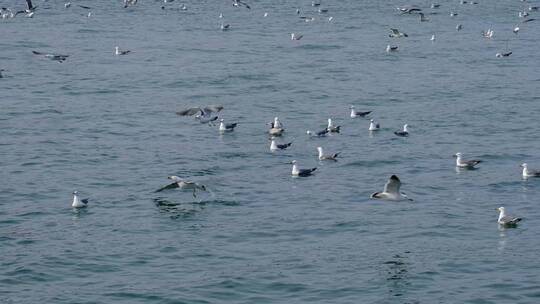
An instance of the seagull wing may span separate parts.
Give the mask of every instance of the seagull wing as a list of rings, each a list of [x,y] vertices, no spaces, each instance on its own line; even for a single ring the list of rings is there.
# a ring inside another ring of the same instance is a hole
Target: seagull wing
[[[31,11],[35,9],[35,7],[33,5],[31,0],[26,0],[29,12],[30,11]]]
[[[204,111],[201,108],[197,107],[193,107],[180,111],[176,112],[177,115],[182,116],[190,116],[194,115],[198,113],[200,113],[203,115],[204,115]]]
[[[89,200],[90,199],[82,199],[81,202],[86,205],[87,203],[88,205]]]
[[[81,5],[77,5],[80,7],[84,9],[90,9],[92,8],[87,6]]]
[[[396,175],[392,175],[385,185],[384,187],[384,191],[383,192],[396,194],[399,193],[401,183],[399,179]]]
[[[508,215],[507,215],[500,219],[501,224],[510,225],[517,224],[517,222],[521,221],[521,218]]]
[[[164,190],[177,188],[179,187],[178,183],[174,182],[175,183],[172,183],[161,188],[155,191],[156,192],[160,192]]]

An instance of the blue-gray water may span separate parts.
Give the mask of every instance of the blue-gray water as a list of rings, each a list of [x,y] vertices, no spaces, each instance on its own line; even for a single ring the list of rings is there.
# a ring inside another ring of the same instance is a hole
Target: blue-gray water
[[[481,1],[477,6],[444,1],[429,23],[420,23],[417,15],[399,16],[395,8],[401,1],[327,1],[328,15],[319,17],[309,1],[252,1],[252,10],[232,8],[229,1],[188,1],[186,12],[160,9],[161,3],[141,0],[137,6],[123,10],[120,1],[76,2],[66,10],[63,1],[39,1],[35,17],[0,20],[0,67],[6,70],[0,82],[0,179],[0,303],[536,303],[540,302],[539,216],[540,180],[522,181],[519,165],[524,161],[539,169],[540,68],[537,21],[522,25],[518,36],[511,32],[525,3],[517,1]],[[188,105],[224,104],[223,119],[240,122],[236,132],[220,136],[217,129],[174,114]],[[413,202],[383,202],[368,199],[372,192],[381,190],[389,175],[397,173]],[[153,192],[168,182],[167,175],[177,175],[201,182],[212,191],[196,199],[184,191]],[[294,141],[291,150],[270,154],[266,122],[278,115],[288,131],[282,141]],[[384,129],[370,137],[367,120],[350,120],[348,107],[353,103],[358,110],[371,110]],[[517,229],[499,230],[495,208],[501,206],[525,218]],[[342,134],[323,139],[308,139],[305,130],[321,130],[329,117],[342,126]],[[484,161],[478,170],[456,172],[452,155],[458,152]],[[295,158],[303,168],[317,166],[316,176],[292,179],[288,163]],[[319,163],[315,157],[318,144],[330,152],[343,152],[337,163]],[[73,189],[92,199],[87,209],[75,211],[70,207]],[[68,61],[60,64],[31,54],[32,50],[70,54]],[[412,135],[404,140],[391,134],[407,122]],[[409,38],[389,39],[389,27],[396,27],[409,34]],[[296,7],[318,19],[308,24],[295,16]],[[133,50],[128,56],[113,56],[113,47]],[[491,27],[495,33],[492,40],[481,38],[480,31]],[[384,51],[387,44],[399,44],[400,51],[390,55]],[[495,58],[495,53],[508,49],[514,52],[509,58]],[[221,33],[219,12],[232,29]],[[92,18],[86,18],[87,11],[75,5],[80,3],[92,6]],[[303,33],[302,41],[290,41],[290,32]],[[2,5],[23,8],[21,1],[5,1]],[[426,10],[430,2],[415,1]],[[459,33],[454,29],[459,22],[465,27]],[[176,0],[166,8],[179,8]],[[450,18],[451,9],[460,15]]]

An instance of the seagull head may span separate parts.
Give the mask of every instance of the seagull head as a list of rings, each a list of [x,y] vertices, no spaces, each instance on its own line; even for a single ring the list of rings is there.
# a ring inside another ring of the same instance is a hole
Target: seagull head
[[[289,163],[295,165],[297,162],[298,161],[294,160]]]
[[[370,119],[370,122],[373,123],[375,121],[372,119]]]
[[[308,131],[307,129],[306,134],[311,135],[313,134],[313,132],[309,130]]]
[[[504,214],[505,210],[505,207],[500,207],[495,209],[499,211],[499,212],[503,212]]]
[[[223,122],[224,120],[225,119],[220,119],[220,122]]]
[[[526,169],[528,165],[526,164],[528,163],[524,163],[519,166]]]
[[[462,157],[462,153],[459,152],[455,154],[454,157],[459,158],[460,158]]]
[[[321,154],[323,149],[322,147],[317,147],[317,149]]]
[[[77,195],[78,193],[78,191],[73,191],[73,195]]]
[[[350,109],[354,109],[355,108],[353,104],[352,106],[351,104]]]

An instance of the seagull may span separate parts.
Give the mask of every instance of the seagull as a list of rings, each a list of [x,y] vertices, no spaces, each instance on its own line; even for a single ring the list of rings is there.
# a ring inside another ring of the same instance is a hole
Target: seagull
[[[481,32],[483,37],[486,38],[492,38],[494,33],[493,30],[489,29],[488,30],[484,32],[484,31]]]
[[[351,118],[364,117],[373,112],[371,111],[362,112],[356,111],[354,110],[354,106],[352,104],[350,107],[351,111],[350,116]]]
[[[519,34],[518,33],[520,29],[521,28],[517,25],[516,25],[513,30],[514,35],[515,34]]]
[[[413,201],[412,199],[408,198],[405,194],[400,192],[401,183],[399,179],[396,175],[392,175],[385,185],[383,191],[384,192],[376,192],[371,195],[371,198],[378,199],[397,201],[404,200],[404,199],[408,200]]]
[[[432,35],[430,39],[431,41],[435,41],[436,40],[436,36],[434,35]]]
[[[284,131],[284,129],[279,121],[278,117],[275,117],[273,122],[270,122],[269,125],[270,125],[269,134],[272,136],[281,136]]]
[[[340,133],[340,130],[341,126],[334,126],[332,122],[332,120],[330,117],[328,120],[328,125],[326,129],[330,132],[336,133]]]
[[[293,33],[291,33],[291,40],[300,40],[303,36],[304,35]]]
[[[456,157],[456,166],[460,168],[463,168],[472,169],[477,165],[483,161],[479,160],[463,160],[462,158],[462,154],[458,152],[453,156]]]
[[[521,10],[518,14],[518,15],[520,18],[524,18],[528,16],[529,14],[529,13],[525,11],[521,12]]]
[[[265,12],[263,15],[263,17],[267,17],[268,16],[268,12]]]
[[[398,46],[395,46],[387,45],[386,50],[387,53],[393,52],[397,52],[398,50]]]
[[[219,131],[222,133],[226,132],[230,132],[234,131],[234,130],[237,125],[237,123],[233,123],[225,124],[223,119],[220,119]]]
[[[292,142],[284,144],[277,144],[275,140],[273,138],[271,141],[270,149],[271,151],[284,150],[291,146],[292,144]]]
[[[129,50],[120,50],[118,46],[116,46],[115,49],[115,55],[126,55],[132,51]]]
[[[16,16],[21,13],[27,14],[26,15],[26,16],[31,18],[32,17],[34,12],[36,8],[36,6],[33,6],[32,1],[30,0],[26,0],[27,5],[27,9],[22,11],[17,11],[14,16]]]
[[[441,7],[440,6],[440,4],[433,3],[432,5],[431,3],[431,8],[434,9]]]
[[[61,62],[65,61],[69,55],[53,54],[44,53],[36,51],[32,51],[33,54],[43,56],[46,58],[56,61]]]
[[[534,177],[540,177],[540,170],[538,170],[528,169],[528,166],[526,162],[519,166],[523,168],[522,174],[523,178]]]
[[[192,116],[196,114],[200,115],[201,119],[203,117],[207,117],[211,116],[212,113],[216,113],[221,111],[224,107],[220,105],[208,105],[210,106],[200,107],[192,107],[184,110],[178,111],[176,113],[177,115],[182,116]]]
[[[501,213],[499,213],[498,222],[500,225],[507,226],[516,226],[518,222],[522,220],[521,218],[512,216],[510,215],[506,215],[505,209],[504,207],[495,208]]]
[[[371,131],[376,131],[380,129],[380,125],[379,123],[375,123],[373,119],[370,120],[370,125],[368,130]]]
[[[225,31],[229,29],[230,28],[230,24],[225,24],[221,23],[220,29],[223,31]]]
[[[232,0],[233,2],[233,6],[236,7],[240,7],[242,5],[246,7],[247,9],[251,9],[249,5],[245,3],[240,0]]]
[[[312,175],[312,173],[318,168],[304,169],[299,169],[296,163],[297,163],[296,160],[294,160],[290,163],[293,165],[292,170],[292,176],[306,177]]]
[[[421,10],[421,9],[413,7],[397,7],[396,9],[400,11],[403,14],[408,13],[410,14],[416,12],[420,12]]]
[[[137,2],[137,0],[124,0],[124,8],[127,8],[128,6],[135,5]]]
[[[421,13],[419,13],[420,17],[420,22],[425,22],[430,21],[430,19],[426,17],[425,17],[424,13],[419,12]]]
[[[404,124],[403,129],[404,130],[399,130],[394,132],[395,135],[402,137],[407,137],[409,135],[408,128],[408,124]]]
[[[2,72],[6,71],[4,69],[0,69],[0,78],[3,78]]]
[[[82,199],[82,200],[79,198],[78,191],[74,191],[73,194],[73,198],[72,207],[75,208],[82,208],[87,207],[88,201],[89,203],[88,199]]]
[[[328,9],[318,9],[318,12],[321,14],[329,12],[328,11]]]
[[[71,6],[71,2],[68,2],[64,4],[65,9],[66,8],[69,8]]]
[[[322,147],[317,147],[318,153],[318,159],[322,161],[325,160],[330,160],[337,161],[337,158],[340,153],[328,154],[324,154],[323,149]]]
[[[500,53],[496,53],[496,57],[499,58],[504,57],[508,57],[513,53],[511,52],[506,52],[502,53],[498,52]]]
[[[184,4],[183,3],[180,9],[184,11],[188,10],[187,6]]]
[[[223,14],[221,12],[219,15],[220,20],[222,17],[223,19]]]
[[[199,190],[203,191],[207,191],[206,187],[204,185],[194,182],[185,180],[177,176],[170,176],[167,178],[173,181],[172,183],[161,188],[155,191],[156,192],[160,192],[164,190],[170,189],[179,188],[183,190],[193,190],[193,197],[196,197],[196,191]]]
[[[458,15],[459,14],[455,12],[451,12],[450,15],[452,17],[454,17]]]
[[[319,6],[322,4],[319,2],[312,1],[312,6],[315,7]]]
[[[314,133],[314,132],[309,130],[305,132],[311,137],[324,137],[329,133],[328,129],[325,128],[324,130]]]
[[[335,17],[331,16],[328,18],[328,22],[332,22],[334,18]]]
[[[405,33],[401,32],[397,29],[393,28],[391,28],[391,34],[390,32],[389,37],[398,38],[403,37],[407,37],[409,36]]]
[[[463,28],[463,25],[461,24],[457,24],[456,26],[456,30],[459,31]]]

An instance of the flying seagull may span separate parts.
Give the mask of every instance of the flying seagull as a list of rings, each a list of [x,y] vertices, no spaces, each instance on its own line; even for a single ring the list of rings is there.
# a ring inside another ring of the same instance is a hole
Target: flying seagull
[[[36,55],[43,56],[46,58],[56,61],[61,62],[65,61],[69,56],[69,55],[54,54],[44,53],[36,51],[32,51],[32,53]]]
[[[521,218],[512,216],[506,214],[505,209],[504,207],[495,208],[501,213],[499,213],[498,222],[500,225],[505,226],[511,227],[516,226],[518,222],[522,220]]]
[[[407,137],[409,135],[408,128],[408,124],[406,124],[403,126],[403,130],[399,130],[394,132],[395,135],[403,137]]]
[[[271,141],[270,149],[271,151],[284,150],[291,146],[292,144],[292,142],[284,144],[277,144],[275,140],[273,138]]]
[[[524,163],[519,166],[522,168],[523,168],[522,173],[523,178],[534,177],[540,177],[540,170],[529,169],[527,163]]]
[[[463,168],[472,169],[477,165],[483,161],[479,160],[464,160],[462,157],[462,153],[458,153],[460,152],[457,153],[453,156],[456,157],[456,166],[460,168]]]
[[[318,168],[304,169],[300,169],[298,168],[296,160],[294,160],[290,163],[293,165],[292,170],[292,176],[306,177],[312,175],[312,173]]]
[[[373,112],[371,111],[367,111],[363,112],[357,111],[354,110],[354,106],[352,104],[350,107],[351,111],[350,116],[351,118],[364,117]]]
[[[399,179],[396,175],[392,175],[385,185],[383,192],[376,192],[371,195],[371,198],[378,199],[397,201],[404,200],[404,199],[412,201],[412,199],[408,198],[405,194],[400,192],[401,183]]]
[[[340,153],[328,154],[324,154],[323,148],[321,147],[317,147],[318,155],[318,159],[322,161],[324,160],[328,160],[337,161],[337,157],[338,157]]]
[[[405,33],[401,32],[397,29],[393,28],[391,28],[391,34],[390,32],[389,37],[398,38],[403,37],[407,37],[409,36]]]
[[[87,207],[87,205],[89,201],[88,199],[80,199],[79,194],[78,196],[78,191],[74,191],[73,194],[73,198],[72,207],[75,208],[82,208]]]
[[[183,190],[192,190],[193,192],[193,197],[196,197],[196,191],[198,190],[205,191],[207,190],[205,186],[201,184],[183,179],[177,176],[170,176],[167,178],[173,181],[172,183],[161,188],[155,191],[156,192],[160,192],[164,190],[171,189],[179,188]]]

